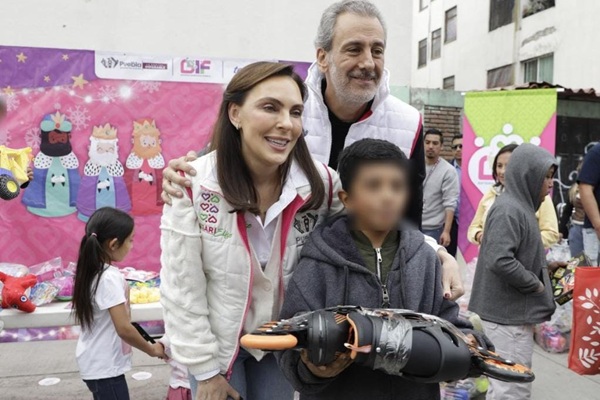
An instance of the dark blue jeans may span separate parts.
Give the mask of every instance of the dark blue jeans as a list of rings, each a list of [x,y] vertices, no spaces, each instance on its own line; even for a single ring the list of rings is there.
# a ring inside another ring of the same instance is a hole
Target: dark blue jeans
[[[84,380],[84,381],[93,395],[93,400],[128,400],[130,399],[126,380],[124,374],[116,377],[96,380]]]

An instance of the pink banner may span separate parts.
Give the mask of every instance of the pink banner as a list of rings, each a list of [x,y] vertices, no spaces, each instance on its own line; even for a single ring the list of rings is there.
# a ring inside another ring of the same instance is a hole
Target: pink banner
[[[33,147],[35,180],[14,200],[0,202],[0,261],[32,265],[60,256],[65,263],[76,260],[80,240],[84,232],[84,222],[98,206],[109,205],[132,213],[135,217],[136,229],[134,248],[122,265],[157,271],[160,267],[159,221],[162,206],[159,201],[161,174],[165,161],[204,147],[208,141],[222,95],[222,84],[156,81],[98,79],[94,67],[94,52],[0,46],[0,93],[8,104],[7,118],[0,123],[0,144],[12,148]],[[149,58],[154,62],[123,62],[114,57],[108,61],[96,58],[97,64],[104,68],[140,68],[140,77],[157,69],[163,74],[172,70],[168,58]]]
[[[544,147],[554,154],[556,137],[556,90],[525,90],[478,92],[466,93],[463,123],[463,153],[462,184],[460,207],[459,246],[467,262],[469,262],[478,255],[478,246],[471,244],[467,238],[467,232],[482,197],[493,186],[492,167],[493,159],[501,148],[510,143],[521,144],[527,142]]]

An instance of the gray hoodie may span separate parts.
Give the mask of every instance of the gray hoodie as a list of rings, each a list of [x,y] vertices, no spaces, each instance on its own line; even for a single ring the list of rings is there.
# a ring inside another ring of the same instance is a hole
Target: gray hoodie
[[[530,144],[521,144],[512,154],[506,172],[505,190],[496,200],[490,210],[486,222],[474,279],[469,309],[479,314],[482,319],[499,324],[510,325],[537,324],[550,319],[555,309],[540,230],[535,214],[541,203],[540,193],[548,170],[557,163],[550,153],[546,150]],[[545,292],[535,293],[541,281],[545,286]]]
[[[371,308],[381,308],[384,302],[383,288],[378,277],[366,267],[360,252],[351,235],[348,225],[348,217],[344,216],[317,227],[304,247],[301,259],[288,286],[281,314],[282,318],[288,318],[299,312],[315,310],[340,305],[358,305]],[[423,235],[419,231],[401,230],[399,246],[386,281],[389,297],[389,307],[408,309],[440,316],[462,328],[471,328],[470,323],[458,319],[458,306],[453,302],[444,299],[441,281],[441,265],[433,249],[425,243]],[[301,399],[364,399],[377,400],[390,399],[434,400],[440,397],[439,385],[415,383],[398,376],[392,376],[353,364],[334,379],[321,379],[311,374],[300,358],[300,352],[289,350],[280,355],[280,365],[287,378],[301,394]]]

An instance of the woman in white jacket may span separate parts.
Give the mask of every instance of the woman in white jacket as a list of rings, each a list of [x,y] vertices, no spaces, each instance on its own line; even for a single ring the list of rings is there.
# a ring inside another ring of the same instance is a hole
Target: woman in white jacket
[[[245,398],[256,399],[293,399],[293,390],[281,373],[272,354],[242,349],[238,345],[240,335],[253,330],[266,320],[277,319],[282,302],[284,289],[297,263],[300,251],[310,232],[327,216],[341,211],[342,207],[334,194],[341,190],[336,173],[311,158],[303,136],[301,119],[306,92],[304,84],[289,65],[262,62],[249,65],[238,72],[226,88],[213,133],[211,152],[192,163],[197,176],[187,176],[193,185],[182,198],[174,198],[171,206],[165,206],[161,222],[162,238],[161,300],[164,310],[165,329],[170,338],[173,358],[188,367],[196,399],[217,400]]]

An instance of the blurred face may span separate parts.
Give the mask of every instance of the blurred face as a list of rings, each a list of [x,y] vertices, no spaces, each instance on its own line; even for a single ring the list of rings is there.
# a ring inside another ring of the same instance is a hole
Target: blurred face
[[[232,104],[229,111],[230,119],[235,126],[239,126],[242,144],[242,153],[248,165],[252,167],[267,168],[277,167],[285,163],[293,149],[302,132],[301,118],[303,110],[303,103],[300,89],[294,80],[289,77],[274,77],[260,83],[249,92],[243,105]]]
[[[452,147],[453,153],[455,159],[461,161],[462,159],[462,152],[463,140],[462,138],[460,139],[454,139],[452,143]]]
[[[122,244],[118,243],[118,239],[112,239],[109,243],[109,253],[112,261],[119,262],[124,260],[133,247],[133,242],[135,231],[135,229],[125,240]]]
[[[317,50],[317,59],[320,70],[325,74],[327,82],[334,90],[336,97],[340,103],[348,103],[354,105],[367,103],[374,98],[382,76],[384,65],[385,37],[383,28],[377,18],[364,17],[349,13],[345,13],[339,16],[336,22],[331,51],[327,52],[321,48]]]
[[[553,180],[555,172],[555,168],[553,165],[548,171],[545,177],[540,194],[540,201],[543,202],[545,198],[550,192],[550,191],[553,187]]]
[[[409,195],[406,172],[393,163],[371,163],[359,167],[349,192],[340,192],[340,198],[350,214],[354,216],[361,228],[377,231],[387,231],[395,228],[403,215],[407,204]]]
[[[497,182],[498,181],[503,187],[505,184],[505,174],[508,163],[512,154],[511,152],[507,152],[498,156],[496,167]]]
[[[442,146],[441,140],[439,135],[431,134],[425,135],[424,142],[426,158],[432,160],[437,160],[441,154]]]

